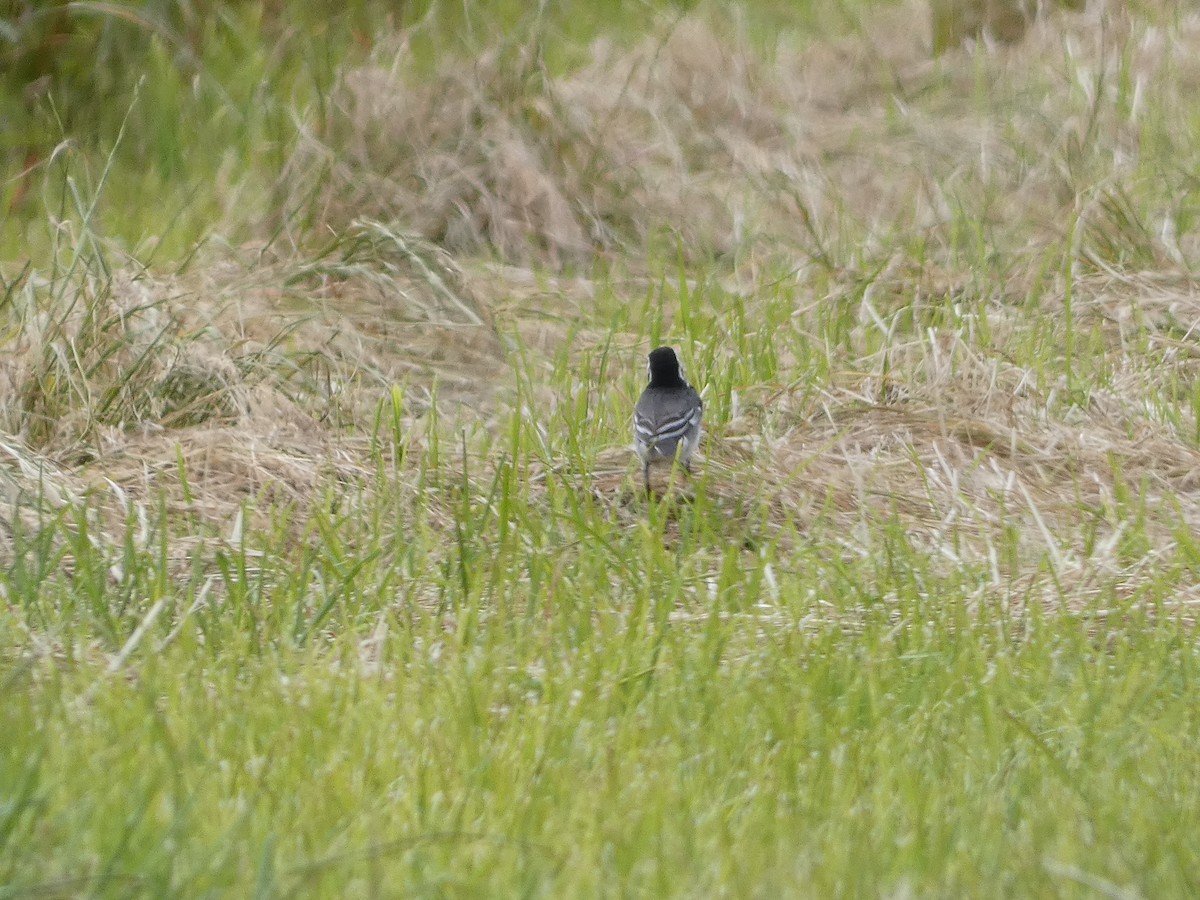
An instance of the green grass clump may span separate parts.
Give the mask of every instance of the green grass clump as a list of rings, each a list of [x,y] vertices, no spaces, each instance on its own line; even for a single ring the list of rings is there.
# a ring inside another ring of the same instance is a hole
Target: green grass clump
[[[5,579],[9,629],[34,630],[40,641],[4,661],[5,825],[0,864],[10,894],[41,890],[128,896],[256,891],[263,895],[451,892],[559,896],[621,890],[648,895],[919,892],[945,895],[1086,894],[1100,885],[1137,895],[1194,892],[1197,779],[1190,764],[1200,727],[1193,703],[1196,648],[1188,627],[1109,594],[1103,620],[1015,615],[995,589],[966,610],[973,574],[939,575],[903,532],[880,521],[880,557],[849,565],[804,547],[765,546],[755,555],[686,532],[675,551],[663,550],[663,516],[627,530],[589,501],[549,510],[503,469],[492,482],[461,486],[487,494],[488,504],[457,499],[452,546],[420,511],[461,487],[430,484],[412,497],[385,488],[355,511],[315,510],[302,527],[312,539],[299,549],[267,534],[255,546],[227,545],[186,574],[168,572],[169,525],[155,522],[115,575],[80,533],[70,537],[71,573],[38,562],[38,544],[21,545],[26,575]],[[772,587],[750,587],[769,567]]]

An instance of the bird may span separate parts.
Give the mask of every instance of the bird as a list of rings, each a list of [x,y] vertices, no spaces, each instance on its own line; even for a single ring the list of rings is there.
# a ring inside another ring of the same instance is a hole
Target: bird
[[[646,490],[650,494],[650,468],[653,463],[679,460],[690,474],[690,463],[700,441],[703,405],[700,395],[687,381],[682,367],[673,348],[664,346],[653,350],[648,356],[648,384],[637,401],[634,413],[634,448],[642,463]]]

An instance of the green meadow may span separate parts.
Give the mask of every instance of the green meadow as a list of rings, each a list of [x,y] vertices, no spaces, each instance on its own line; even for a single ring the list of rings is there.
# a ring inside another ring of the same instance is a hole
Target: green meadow
[[[941,2],[592,2],[14,2],[0,19],[0,897],[1190,897],[1200,892],[1200,537],[1200,101],[1200,16],[1170,1],[1052,7],[1014,32],[965,2],[960,40]],[[705,402],[705,435],[690,478],[680,470],[645,496],[630,423],[650,348],[674,345]]]

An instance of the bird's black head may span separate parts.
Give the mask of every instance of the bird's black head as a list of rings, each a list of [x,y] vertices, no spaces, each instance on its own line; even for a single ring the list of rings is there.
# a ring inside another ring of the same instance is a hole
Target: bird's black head
[[[670,347],[661,347],[652,351],[649,355],[649,387],[682,387],[686,385],[682,367],[677,358],[674,350]]]

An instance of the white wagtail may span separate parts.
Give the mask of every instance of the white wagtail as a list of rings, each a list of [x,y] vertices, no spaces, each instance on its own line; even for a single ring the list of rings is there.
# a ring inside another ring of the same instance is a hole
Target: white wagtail
[[[650,468],[652,463],[678,459],[690,473],[690,460],[697,449],[701,433],[702,401],[696,390],[688,383],[674,350],[669,347],[659,347],[649,354],[649,380],[635,407],[634,420],[635,449],[642,462],[646,488],[650,492]]]

